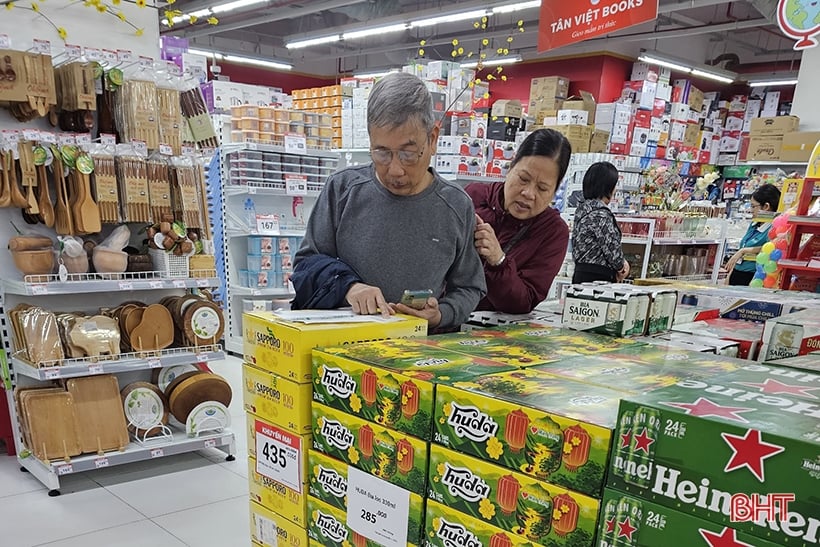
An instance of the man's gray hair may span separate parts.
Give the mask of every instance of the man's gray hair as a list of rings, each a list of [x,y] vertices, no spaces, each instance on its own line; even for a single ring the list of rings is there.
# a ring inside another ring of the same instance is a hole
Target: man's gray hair
[[[428,135],[432,130],[435,123],[431,95],[423,81],[416,76],[406,73],[397,72],[386,75],[375,84],[369,96],[367,111],[367,128],[378,127],[396,128],[409,122],[418,123]]]

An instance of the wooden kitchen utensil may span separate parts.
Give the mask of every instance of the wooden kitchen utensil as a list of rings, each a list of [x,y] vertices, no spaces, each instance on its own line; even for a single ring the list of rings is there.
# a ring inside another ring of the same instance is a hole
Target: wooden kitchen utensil
[[[174,324],[170,313],[167,308],[158,304],[154,304],[147,307],[143,313],[142,319],[138,327],[131,331],[129,336],[133,348],[138,351],[149,351],[158,350],[166,348],[172,344],[174,340]]]
[[[122,402],[116,377],[111,374],[69,379],[66,383],[66,388],[73,398],[75,411],[79,426],[79,434],[82,453],[101,453],[110,450],[124,450],[129,442],[128,430]]]
[[[40,216],[44,224],[48,227],[54,227],[55,221],[55,211],[50,198],[48,178],[45,164],[37,166],[38,180],[38,189],[39,193],[38,200],[38,207],[40,211]]]
[[[145,382],[135,382],[125,386],[120,393],[125,416],[129,431],[139,439],[156,436],[162,433],[162,425],[167,425],[169,416],[167,398],[155,385]]]
[[[59,154],[55,154],[55,160],[53,165],[56,194],[55,221],[55,230],[58,235],[73,235],[75,232],[71,210],[69,207],[69,201],[63,163]]]
[[[177,376],[167,385],[163,391],[167,399],[169,399],[173,392],[180,383],[193,376],[201,374],[208,374],[208,372],[197,369],[198,370],[189,371],[184,373]]]
[[[87,234],[94,233],[99,233],[102,229],[101,217],[99,208],[93,198],[91,192],[89,173],[83,173],[78,169],[71,172],[74,179],[77,192],[77,199],[72,209],[73,218],[77,226],[78,232]]]
[[[25,401],[31,392],[43,393],[54,392],[64,392],[64,389],[57,387],[17,387],[14,391],[14,400],[23,436],[23,440],[26,447],[32,447],[30,432],[30,427],[25,410]]]
[[[39,209],[35,195],[34,189],[37,185],[36,167],[34,161],[33,147],[31,141],[22,141],[18,144],[19,160],[22,176],[23,185],[26,190],[26,200],[27,206],[25,212],[34,215],[39,214]]]
[[[231,387],[226,380],[216,374],[206,373],[188,378],[181,382],[171,393],[169,402],[172,415],[181,423],[185,423],[191,411],[201,403],[209,401],[217,401],[228,407],[232,397]]]
[[[44,461],[57,460],[69,461],[71,457],[79,455],[82,451],[74,403],[72,395],[67,392],[51,392],[49,393],[31,393],[25,400],[25,411],[30,429],[31,443],[30,449],[36,457]]]
[[[12,153],[7,153],[5,162],[7,175],[9,179],[9,185],[11,196],[12,206],[19,208],[24,208],[28,206],[28,200],[22,192],[19,186],[16,167]]]

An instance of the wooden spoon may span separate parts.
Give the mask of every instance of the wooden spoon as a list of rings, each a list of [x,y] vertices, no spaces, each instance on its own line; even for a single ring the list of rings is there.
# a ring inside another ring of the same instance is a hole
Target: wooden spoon
[[[65,177],[64,176],[62,160],[57,155],[53,164],[55,184],[57,195],[55,215],[55,229],[58,235],[73,235],[73,226],[71,212],[68,206],[68,201]]]
[[[8,207],[12,205],[8,174],[6,168],[6,159],[5,161],[6,154],[0,151],[0,207]],[[2,74],[1,70],[0,74]]]
[[[55,212],[51,201],[48,184],[48,179],[45,165],[39,165],[38,170],[39,182],[38,187],[39,193],[38,206],[40,210],[40,215],[44,224],[48,227],[53,227],[55,223]]]
[[[18,184],[17,173],[12,154],[9,152],[6,156],[5,170],[9,178],[9,184],[12,203],[13,206],[19,208],[24,208],[28,206],[28,201],[21,191]]]

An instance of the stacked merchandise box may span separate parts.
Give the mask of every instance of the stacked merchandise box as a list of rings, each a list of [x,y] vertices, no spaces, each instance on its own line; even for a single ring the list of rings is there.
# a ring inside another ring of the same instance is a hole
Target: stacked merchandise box
[[[784,135],[798,131],[799,118],[795,116],[780,116],[776,117],[756,118],[751,121],[751,129],[749,136],[748,152],[746,158],[750,161],[779,161],[783,143]]]
[[[776,360],[775,364],[779,367],[788,368],[794,368],[809,371],[820,372],[820,353],[816,352],[799,356],[780,359]]]
[[[702,337],[714,338],[731,341],[738,344],[738,357],[742,359],[756,360],[760,351],[764,328],[763,324],[720,318],[683,324],[673,325],[673,331],[680,332]]]
[[[675,385],[622,400],[619,412],[617,441],[610,463],[599,536],[608,545],[656,545],[652,539],[679,530],[675,540],[680,545],[791,545],[806,547],[820,543],[820,504],[817,497],[820,443],[817,425],[820,414],[816,395],[820,388],[816,374],[773,366],[749,365],[739,370],[708,378],[682,380]],[[774,510],[768,515],[764,503]]]
[[[771,361],[804,355],[820,350],[820,318],[815,308],[787,314],[767,320],[765,326],[763,334],[763,344],[760,354],[760,360]]]
[[[324,139],[329,139],[333,148],[342,148],[343,126],[342,111],[345,104],[353,95],[353,89],[356,85],[356,79],[346,79],[338,84],[315,88],[299,89],[292,91],[294,108],[307,112],[319,117],[322,122],[318,136]]]
[[[333,519],[345,525],[348,534],[362,542],[385,545],[404,544],[419,545],[423,543],[424,498],[426,490],[429,451],[436,391],[442,385],[474,380],[486,374],[514,370],[514,366],[477,358],[427,345],[414,340],[387,340],[383,341],[326,348],[313,351],[313,447],[308,464],[310,480],[309,534],[312,540],[327,544],[335,538],[327,529],[337,529],[336,538],[345,535],[339,527],[327,524]]]
[[[562,76],[547,76],[547,77],[532,78],[529,93],[529,103],[527,111],[530,117],[536,118],[536,125],[545,125],[544,118],[557,118],[557,113],[569,95],[569,79]]]
[[[307,455],[312,441],[311,434],[312,428],[311,401],[312,397],[311,350],[318,345],[348,343],[364,340],[426,335],[426,322],[413,317],[401,317],[399,321],[388,323],[353,323],[307,324],[282,320],[272,312],[246,312],[243,318],[245,363],[243,367],[244,405],[247,415],[252,532],[254,540],[263,545],[276,545],[276,533],[294,538],[292,545],[306,545],[308,520],[307,505]]]
[[[794,292],[788,291],[782,292],[757,290],[746,287],[699,287],[678,289],[680,304],[698,306],[718,309],[720,317],[728,319],[735,319],[756,322],[764,322],[768,320],[785,314],[803,310],[812,302],[817,302],[816,297],[806,293],[802,293],[797,297]]]

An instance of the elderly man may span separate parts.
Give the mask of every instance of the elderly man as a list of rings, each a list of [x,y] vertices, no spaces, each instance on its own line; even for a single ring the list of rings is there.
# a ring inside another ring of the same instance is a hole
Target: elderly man
[[[435,153],[439,131],[433,116],[431,96],[421,80],[409,74],[393,73],[376,82],[369,97],[367,117],[372,164],[342,170],[329,178],[312,212],[303,244],[296,256],[293,281],[296,291],[293,308],[334,308],[350,305],[355,313],[388,315],[398,312],[426,318],[431,328],[452,329],[464,322],[486,292],[483,269],[473,243],[475,219],[471,200],[460,187],[444,180],[429,167],[430,159]],[[433,294],[420,309],[399,303],[404,291],[431,289]]]

